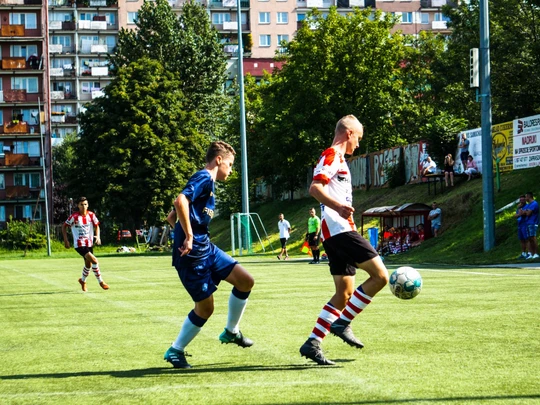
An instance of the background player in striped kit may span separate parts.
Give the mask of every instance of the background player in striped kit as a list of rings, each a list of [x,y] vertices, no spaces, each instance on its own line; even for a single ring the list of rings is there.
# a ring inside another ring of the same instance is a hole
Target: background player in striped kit
[[[91,267],[94,274],[100,285],[105,291],[110,288],[103,280],[100,272],[98,260],[93,253],[94,238],[97,245],[101,245],[100,234],[99,221],[93,212],[88,210],[88,202],[86,197],[80,197],[78,201],[78,207],[79,211],[72,214],[65,222],[62,227],[65,248],[70,248],[70,244],[67,235],[67,228],[70,227],[72,232],[74,248],[84,259],[85,264],[83,268],[81,278],[78,280],[83,291],[87,291],[86,279],[89,274]]]
[[[347,115],[339,120],[336,126],[332,146],[323,152],[315,169],[312,183],[310,187],[310,194],[321,203],[321,236],[325,250],[329,260],[330,272],[334,279],[335,293],[330,300],[323,308],[309,337],[300,349],[300,354],[320,365],[332,365],[336,363],[325,358],[320,346],[323,339],[331,332],[353,347],[362,348],[363,344],[354,335],[349,324],[371,301],[373,296],[388,283],[388,272],[377,252],[357,231],[353,218],[351,174],[344,157],[354,152],[363,136],[363,127],[354,115]],[[354,291],[356,268],[362,268],[370,277]]]

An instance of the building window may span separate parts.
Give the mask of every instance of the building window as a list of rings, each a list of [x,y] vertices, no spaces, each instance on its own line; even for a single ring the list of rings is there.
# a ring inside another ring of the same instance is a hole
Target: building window
[[[427,13],[421,13],[421,24],[429,24],[429,14]]]
[[[99,82],[82,82],[81,85],[81,89],[82,93],[90,93],[93,91],[101,90],[101,87]]]
[[[262,47],[270,47],[271,45],[271,35],[260,35],[259,38],[259,46]]]
[[[284,46],[281,44],[285,43],[285,44],[289,42],[289,35],[287,34],[279,34],[281,35],[277,35],[277,41],[279,46]]]
[[[303,21],[305,20],[306,16],[306,14],[300,13],[298,14],[297,15],[297,20],[298,22]]]
[[[59,21],[63,22],[66,21],[72,21],[74,16],[70,13],[64,12],[49,12],[49,21]]]
[[[41,218],[41,205],[36,206],[35,215],[33,215],[34,213],[34,206],[32,205],[16,205],[15,208],[15,219],[29,219],[40,220]]]
[[[79,20],[84,21],[92,21],[94,16],[96,16],[99,14],[96,12],[91,13],[89,12],[82,12],[80,13],[79,14]]]
[[[1,205],[0,208],[0,221],[5,222],[6,220],[5,206]]]
[[[448,17],[441,13],[435,13],[434,20],[435,21],[446,21],[446,22],[450,21],[449,17]]]
[[[34,54],[37,55],[37,45],[11,45],[10,50],[10,56],[13,57],[23,57],[28,58],[29,56]]]
[[[24,25],[26,29],[37,29],[37,14],[35,13],[10,13],[10,24],[19,24]]]
[[[280,24],[288,24],[288,13],[286,12],[277,12],[277,23]]]
[[[270,22],[270,12],[259,12],[259,24],[269,24]]]
[[[14,144],[14,153],[19,154],[27,154],[31,157],[40,157],[40,146],[39,141],[15,141]]]
[[[222,24],[225,22],[229,22],[231,21],[231,17],[230,13],[213,13],[212,16],[212,24]]]
[[[27,91],[27,93],[38,93],[38,77],[11,77],[11,88],[14,90],[19,90],[23,89]]]
[[[0,189],[5,189],[5,175],[2,173],[0,173]],[[3,151],[2,152],[3,154]]]
[[[71,42],[72,44],[71,37],[69,36],[53,36],[51,37],[50,38],[50,44],[57,45],[59,44],[65,47],[71,47]]]
[[[40,175],[39,173],[15,173],[14,176],[14,185],[17,186],[28,186],[31,188],[38,188],[41,186]]]
[[[111,12],[107,13],[105,13],[106,19],[107,24],[110,25],[115,25],[116,23],[116,14]]]
[[[130,24],[136,24],[136,23],[138,16],[138,12],[128,12],[127,15],[127,23]]]
[[[413,21],[413,13],[411,12],[402,12],[402,23],[407,24],[412,23]]]

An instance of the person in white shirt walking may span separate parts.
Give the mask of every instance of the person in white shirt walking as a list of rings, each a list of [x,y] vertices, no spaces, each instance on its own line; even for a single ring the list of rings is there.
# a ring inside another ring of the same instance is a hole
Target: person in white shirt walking
[[[278,260],[282,259],[283,255],[285,255],[284,259],[287,260],[289,257],[287,251],[286,245],[287,241],[290,236],[291,228],[290,223],[284,219],[284,214],[280,212],[279,217],[278,228],[279,230],[281,246],[281,253],[277,256]]]

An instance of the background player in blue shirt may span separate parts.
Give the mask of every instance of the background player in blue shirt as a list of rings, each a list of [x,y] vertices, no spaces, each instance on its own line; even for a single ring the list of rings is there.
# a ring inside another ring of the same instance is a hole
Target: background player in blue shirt
[[[525,213],[526,217],[521,220],[526,219],[527,233],[528,240],[529,252],[526,259],[537,259],[540,257],[538,254],[537,236],[539,219],[539,206],[537,201],[535,200],[532,192],[527,192],[525,195],[527,204],[523,210]]]
[[[241,265],[211,242],[208,227],[215,210],[214,186],[216,180],[226,180],[232,171],[235,155],[234,149],[227,143],[219,141],[212,143],[206,154],[206,167],[194,174],[174,202],[175,210],[171,211],[167,219],[174,228],[173,265],[177,270],[181,281],[195,303],[195,307],[185,320],[178,336],[164,355],[164,359],[172,364],[174,368],[192,368],[186,361],[184,349],[194,339],[215,309],[213,295],[222,279],[234,286],[229,299],[229,308],[227,324],[219,339],[223,343],[234,343],[243,348],[253,346],[253,341],[243,336],[239,329],[239,323],[247,303],[249,295],[254,284],[254,279]]]

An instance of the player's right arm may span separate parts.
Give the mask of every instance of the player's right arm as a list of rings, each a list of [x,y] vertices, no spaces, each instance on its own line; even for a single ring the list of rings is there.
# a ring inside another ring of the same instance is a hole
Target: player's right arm
[[[310,195],[314,197],[318,201],[322,204],[332,209],[338,213],[342,218],[347,219],[351,216],[355,209],[351,206],[343,204],[330,197],[326,190],[326,184],[319,180],[313,180],[310,187],[309,191]]]
[[[63,223],[62,227],[62,231],[64,242],[65,249],[66,248],[70,248],[70,245],[67,234],[67,228],[69,226],[65,223]]]
[[[180,193],[176,200],[174,201],[174,205],[176,213],[177,218],[181,225],[183,229],[186,236],[183,245],[179,249],[182,257],[190,253],[193,247],[193,232],[189,218],[189,213],[190,201],[184,194]]]

